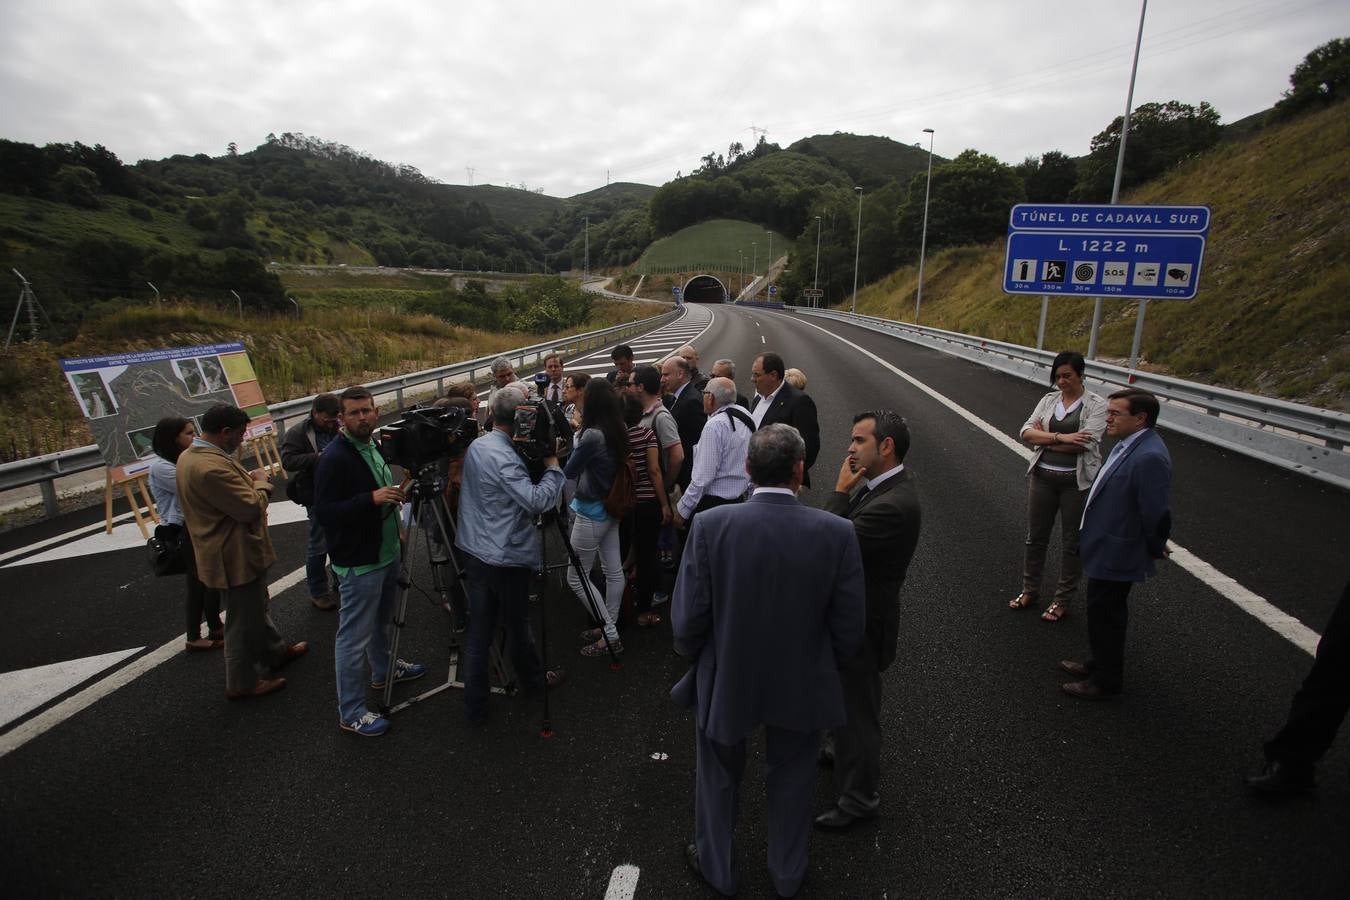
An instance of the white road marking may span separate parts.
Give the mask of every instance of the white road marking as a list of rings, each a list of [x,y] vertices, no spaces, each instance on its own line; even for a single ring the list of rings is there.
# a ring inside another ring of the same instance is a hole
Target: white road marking
[[[1315,654],[1320,635],[1264,598],[1251,591],[1175,542],[1169,541],[1172,561],[1225,598],[1309,655]],[[871,359],[945,406],[1027,461],[1032,457],[1032,451],[948,398],[862,347],[813,323],[792,319],[828,335]]]
[[[184,634],[178,635],[154,650],[4,734],[0,736],[0,758],[65,721],[104,697],[183,652],[183,644],[186,638]],[[305,579],[306,572],[303,566],[268,585],[269,594],[274,596]]]
[[[77,685],[144,649],[143,646],[89,657],[50,664],[0,674],[0,728],[5,726]]]
[[[103,521],[96,524],[83,527],[22,547],[9,551],[0,554],[0,565],[10,559],[30,553],[36,550],[64,542],[76,537],[91,534],[103,530],[107,527]],[[114,525],[131,520],[133,515],[129,512],[113,518]]]
[[[111,534],[104,532],[104,526],[100,524],[90,533],[79,539],[11,563],[4,563],[2,567],[13,567],[110,552],[145,546],[145,540],[134,522],[128,521],[115,527]],[[268,508],[268,526],[277,526],[306,520],[305,508],[287,500],[272,502]],[[17,553],[27,553],[41,546],[47,546],[85,532],[89,529],[81,529],[18,551],[12,551],[6,556],[11,557]]]
[[[605,900],[631,900],[635,893],[640,874],[640,869],[630,864],[621,864],[614,869],[605,895]]]

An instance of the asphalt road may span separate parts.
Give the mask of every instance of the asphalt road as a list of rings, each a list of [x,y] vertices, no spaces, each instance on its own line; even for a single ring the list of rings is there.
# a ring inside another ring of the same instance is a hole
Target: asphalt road
[[[939,401],[827,332],[868,350],[1005,433],[1014,434],[1043,389],[925,349],[838,323],[806,324],[791,314],[717,306],[699,348],[705,370],[719,356],[735,358],[743,393],[754,354],[770,348],[807,373],[820,413],[823,449],[804,499],[814,504],[833,483],[855,411],[889,405],[908,417],[926,518],[905,590],[898,662],[885,674],[883,817],[846,835],[816,835],[803,897],[992,896],[1342,896],[1350,877],[1350,741],[1343,737],[1322,765],[1317,798],[1278,808],[1248,800],[1239,779],[1260,764],[1260,743],[1280,722],[1311,658],[1172,563],[1132,594],[1125,695],[1118,703],[1089,705],[1060,694],[1056,660],[1086,653],[1082,603],[1055,626],[1005,607],[1019,587],[1025,462]],[[288,668],[289,688],[255,703],[226,703],[218,654],[178,654],[0,760],[0,880],[9,895],[338,896],[603,897],[617,865],[638,867],[637,898],[712,896],[686,870],[680,849],[692,830],[693,723],[666,696],[684,665],[670,650],[669,628],[626,631],[623,670],[576,655],[582,608],[554,584],[543,599],[549,658],[567,665],[572,679],[552,697],[553,738],[540,738],[541,706],[521,698],[495,698],[489,727],[468,729],[457,690],[444,692],[397,715],[388,737],[364,741],[336,728],[332,664],[335,617],[312,609],[301,585],[274,596],[273,614],[284,634],[311,641],[311,653]],[[1349,572],[1350,495],[1164,431],[1174,462],[1174,540],[1314,629],[1320,630]],[[4,568],[0,672],[172,641],[181,625],[181,582],[149,577],[137,549]],[[738,835],[745,897],[772,896],[764,859],[763,796],[757,747],[748,770]],[[412,693],[446,677],[447,617],[426,598],[422,574],[410,600],[403,655],[431,664],[432,677],[401,692]],[[95,510],[0,537],[0,554],[67,531],[97,515]],[[304,524],[276,526],[277,578],[303,564]],[[824,775],[816,799],[823,810],[834,796]]]

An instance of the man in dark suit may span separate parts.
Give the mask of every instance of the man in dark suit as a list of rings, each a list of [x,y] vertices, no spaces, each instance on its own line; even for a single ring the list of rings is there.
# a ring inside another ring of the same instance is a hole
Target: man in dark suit
[[[1087,615],[1091,659],[1085,663],[1069,660],[1060,661],[1061,669],[1082,679],[1062,685],[1064,692],[1084,700],[1104,700],[1120,695],[1123,685],[1123,657],[1128,614],[1126,602],[1132,584],[1155,574],[1155,560],[1168,557],[1167,542],[1171,526],[1170,501],[1171,461],[1169,452],[1155,428],[1159,411],[1158,399],[1148,391],[1131,388],[1112,393],[1108,399],[1106,434],[1119,440],[1093,482],[1086,502],[1079,534],[1080,557],[1088,580],[1086,591]]]
[[[696,712],[695,840],[685,848],[687,861],[716,890],[729,895],[738,889],[738,870],[732,841],[746,754],[746,739],[760,724],[764,726],[769,871],[780,896],[794,896],[806,872],[814,790],[814,763],[822,729],[842,725],[845,713],[837,662],[855,655],[864,628],[864,587],[861,557],[852,527],[840,517],[802,505],[794,496],[804,474],[805,443],[795,429],[779,424],[757,430],[748,448],[747,469],[757,489],[748,502],[709,509],[695,518],[681,567],[672,606],[675,649],[693,665],[672,691],[672,699]]]
[[[691,380],[691,370],[687,361],[679,356],[672,356],[663,361],[661,369],[661,387],[665,397],[663,401],[675,419],[681,441],[684,457],[676,482],[682,490],[688,488],[692,471],[694,445],[698,442],[707,419],[701,391],[694,386]]]
[[[813,401],[807,394],[784,382],[786,370],[782,359],[778,354],[770,352],[757,357],[752,364],[751,377],[756,389],[756,395],[751,401],[750,411],[758,428],[768,424],[780,423],[791,425],[798,430],[805,442],[805,471],[803,486],[811,487],[809,472],[818,455],[820,446],[817,412]]]
[[[914,477],[903,463],[911,441],[905,420],[892,410],[860,413],[854,420],[847,457],[840,468],[835,490],[824,502],[823,509],[851,520],[860,546],[866,585],[866,633],[860,652],[840,666],[848,723],[833,730],[821,757],[834,763],[837,804],[814,819],[818,829],[843,830],[863,819],[875,818],[879,807],[881,739],[880,717],[882,673],[895,659],[899,622],[899,595],[919,537],[921,518],[919,497]]]

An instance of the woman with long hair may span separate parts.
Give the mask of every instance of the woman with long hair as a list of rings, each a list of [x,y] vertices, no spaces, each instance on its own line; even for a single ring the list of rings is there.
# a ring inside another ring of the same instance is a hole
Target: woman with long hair
[[[1050,383],[1057,388],[1042,397],[1021,430],[1020,438],[1035,450],[1027,471],[1028,491],[1028,522],[1021,593],[1008,604],[1014,611],[1034,606],[1038,601],[1050,533],[1058,514],[1061,531],[1061,559],[1060,576],[1054,599],[1040,617],[1046,621],[1057,622],[1067,613],[1082,574],[1078,550],[1078,530],[1090,486],[1101,465],[1100,443],[1106,427],[1107,401],[1084,387],[1085,360],[1081,354],[1067,350],[1056,355],[1051,368]]]
[[[571,534],[571,543],[581,563],[581,571],[588,575],[598,554],[606,585],[604,601],[593,610],[587,599],[586,589],[574,566],[568,570],[568,582],[587,611],[601,617],[602,627],[584,631],[582,654],[588,656],[604,656],[610,647],[621,653],[622,647],[616,626],[625,587],[625,579],[620,556],[619,523],[606,513],[604,501],[612,486],[618,464],[626,466],[630,451],[627,430],[618,394],[606,379],[590,379],[583,393],[581,427],[563,473],[567,478],[576,480],[577,490],[569,506],[575,514]]]
[[[190,651],[204,651],[222,647],[224,643],[223,624],[220,617],[220,596],[218,591],[206,587],[199,578],[189,534],[178,502],[176,484],[176,464],[182,452],[191,446],[196,433],[194,421],[178,416],[168,416],[156,423],[152,439],[152,447],[156,455],[149,471],[149,484],[156,504],[161,525],[177,529],[186,563],[186,615],[185,650]],[[208,626],[208,637],[201,637],[201,623],[204,616]]]

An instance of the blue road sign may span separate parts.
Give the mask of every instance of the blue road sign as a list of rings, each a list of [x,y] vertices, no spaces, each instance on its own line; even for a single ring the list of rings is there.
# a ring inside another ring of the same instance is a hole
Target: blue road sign
[[[681,288],[677,286],[672,286],[672,293],[677,296],[681,294]]]
[[[777,285],[770,285],[768,288],[768,293],[771,295],[775,295],[778,291]]]
[[[1018,204],[1010,216],[1003,291],[1021,294],[1069,294],[1151,299],[1192,299],[1196,296],[1210,218],[1207,206],[1123,206]]]

